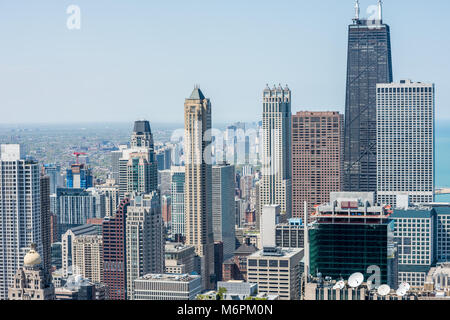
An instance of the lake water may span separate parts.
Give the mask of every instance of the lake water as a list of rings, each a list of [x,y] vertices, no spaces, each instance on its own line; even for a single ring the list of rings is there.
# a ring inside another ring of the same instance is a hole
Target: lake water
[[[435,141],[436,154],[435,167],[436,165],[435,171],[436,179],[435,186],[438,188],[446,187],[450,188],[450,121],[440,121],[436,123]],[[449,196],[449,203],[450,201],[450,194]]]

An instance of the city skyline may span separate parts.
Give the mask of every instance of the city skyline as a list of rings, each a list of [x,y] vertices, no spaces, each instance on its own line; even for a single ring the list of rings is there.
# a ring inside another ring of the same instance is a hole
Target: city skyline
[[[5,70],[0,76],[0,83],[4,89],[4,94],[0,96],[0,104],[12,110],[20,109],[27,112],[10,112],[2,118],[1,123],[66,122],[130,121],[141,118],[151,118],[153,122],[182,122],[182,116],[176,113],[174,117],[157,111],[160,106],[177,111],[186,91],[199,82],[204,90],[209,92],[215,107],[213,122],[230,122],[232,113],[239,112],[244,121],[260,121],[253,116],[260,106],[260,89],[266,83],[289,84],[293,92],[292,111],[345,111],[345,85],[346,27],[354,16],[353,1],[323,1],[318,4],[281,1],[275,6],[263,0],[256,10],[251,4],[233,3],[227,5],[198,1],[190,5],[180,2],[142,4],[135,1],[120,5],[111,5],[105,1],[89,2],[81,0],[76,2],[81,11],[81,30],[67,30],[66,25],[68,2],[47,1],[39,4],[28,4],[24,10],[18,2],[5,4],[0,15],[0,26],[17,30],[17,38],[5,37],[5,57],[9,65],[0,65]],[[395,66],[394,81],[405,79],[420,79],[425,82],[435,82],[438,91],[436,115],[438,119],[450,119],[450,112],[447,107],[450,93],[438,90],[445,87],[449,80],[444,77],[447,67],[445,54],[450,48],[429,30],[433,28],[448,30],[443,14],[450,4],[443,2],[440,11],[421,1],[385,1],[384,18],[392,26],[393,60]],[[261,46],[265,38],[276,35],[281,43],[288,41],[290,49],[284,50],[276,64],[267,63],[278,50]],[[188,40],[193,34],[209,48],[203,52],[194,48]],[[363,0],[361,4],[361,17],[367,16],[366,8],[376,5],[376,1]],[[408,43],[421,38],[421,45],[410,50]],[[242,98],[237,102],[230,99],[229,89]],[[194,22],[188,23],[182,12],[188,12]],[[199,72],[191,72],[199,63],[205,67]],[[431,61],[424,58],[431,50],[434,56]],[[125,115],[119,114],[125,105],[130,112]],[[30,48],[37,51],[34,56],[28,55]],[[204,28],[214,22],[214,28]],[[311,28],[315,24],[320,24],[320,28]],[[274,16],[267,24],[269,14]],[[243,76],[236,78],[238,70]],[[253,18],[246,22],[245,16]],[[424,62],[416,65],[417,59]]]

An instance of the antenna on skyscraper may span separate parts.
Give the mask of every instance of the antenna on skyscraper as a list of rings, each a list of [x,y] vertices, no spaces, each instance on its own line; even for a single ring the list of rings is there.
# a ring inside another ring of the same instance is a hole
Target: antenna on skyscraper
[[[359,20],[360,11],[360,7],[359,0],[356,0],[355,5],[355,20]]]
[[[382,0],[378,0],[378,6],[379,20],[381,24],[382,22],[382,16],[383,18],[382,11]]]

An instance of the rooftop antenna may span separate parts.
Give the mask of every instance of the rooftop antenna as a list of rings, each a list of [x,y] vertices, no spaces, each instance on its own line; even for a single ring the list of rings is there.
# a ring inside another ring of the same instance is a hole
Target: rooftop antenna
[[[359,20],[360,12],[360,7],[359,0],[356,0],[355,5],[355,19],[353,20]]]
[[[379,18],[378,16],[380,23],[382,23],[382,16],[383,18],[382,11],[382,0],[378,0],[378,8]]]

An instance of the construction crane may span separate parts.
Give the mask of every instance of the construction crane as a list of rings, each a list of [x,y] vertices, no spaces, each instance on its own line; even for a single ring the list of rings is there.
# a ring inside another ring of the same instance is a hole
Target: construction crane
[[[72,154],[76,156],[76,164],[79,165],[79,156],[82,155],[87,155],[87,153],[77,152],[75,152]]]

